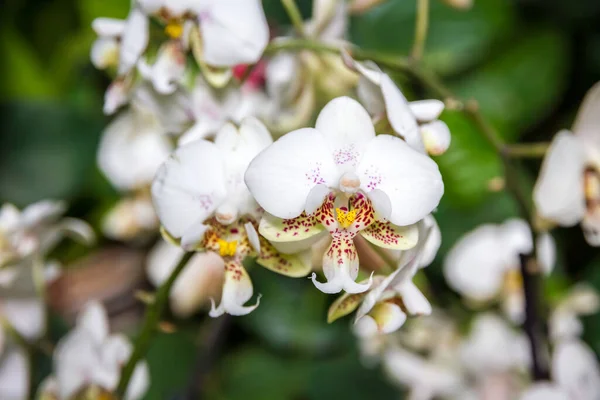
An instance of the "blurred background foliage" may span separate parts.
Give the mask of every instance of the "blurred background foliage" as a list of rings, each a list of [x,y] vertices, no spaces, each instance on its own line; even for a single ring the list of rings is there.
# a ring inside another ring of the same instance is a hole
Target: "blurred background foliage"
[[[0,17],[0,52],[2,56],[0,86],[2,132],[0,136],[0,199],[22,206],[41,198],[66,198],[72,205],[71,214],[96,222],[100,214],[119,197],[94,166],[96,147],[107,118],[102,115],[103,92],[110,81],[103,73],[95,70],[89,61],[89,49],[95,36],[89,24],[98,16],[125,18],[129,8],[128,0],[4,0]],[[424,60],[460,97],[477,99],[484,114],[508,141],[547,141],[558,130],[569,126],[585,91],[600,78],[600,2],[596,0],[475,0],[471,10],[455,10],[439,0],[432,0],[430,28]],[[304,280],[292,281],[256,269],[251,270],[256,290],[265,296],[260,307],[251,315],[235,319],[222,334],[227,340],[218,350],[219,358],[203,379],[210,399],[259,399],[394,398],[394,389],[384,381],[380,371],[362,368],[345,319],[329,326],[324,321],[331,298],[317,291]],[[516,213],[516,206],[507,194],[493,191],[493,179],[502,176],[502,167],[497,155],[466,118],[449,110],[442,116],[452,130],[452,146],[444,156],[437,158],[446,184],[446,194],[436,214],[444,238],[437,262],[425,271],[432,298],[459,300],[445,285],[439,267],[446,252],[462,234],[484,222],[500,222]],[[155,341],[148,357],[151,366],[152,386],[147,399],[177,398],[195,385],[194,372],[204,371],[195,355],[207,340],[206,318],[176,323],[177,333],[163,334]],[[415,0],[389,0],[361,15],[351,17],[350,40],[363,48],[406,56],[414,38]],[[600,290],[600,258],[586,245],[578,228],[556,231],[559,248],[559,267],[546,286],[551,297],[572,280],[587,280]],[[275,32],[284,33],[289,22],[279,0],[264,0],[266,12]],[[586,318],[586,337],[595,350],[600,352],[600,316]],[[531,186],[540,161],[525,161],[524,185]],[[420,97],[427,94],[398,77],[404,88]],[[311,12],[310,0],[298,1],[306,18]],[[56,336],[66,326],[55,323]]]

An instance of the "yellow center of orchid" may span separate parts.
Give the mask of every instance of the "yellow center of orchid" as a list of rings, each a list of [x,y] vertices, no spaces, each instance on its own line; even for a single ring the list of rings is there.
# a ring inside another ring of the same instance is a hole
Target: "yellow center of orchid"
[[[219,252],[222,257],[229,256],[234,256],[236,252],[237,248],[237,241],[233,241],[229,242],[225,240],[221,239],[218,239],[219,251]]]
[[[181,20],[172,20],[165,26],[164,30],[167,35],[172,39],[178,39],[182,36],[183,32],[183,25]]]
[[[357,212],[356,208],[350,211],[346,211],[340,208],[336,208],[337,219],[339,223],[343,228],[347,228],[355,221],[357,213]]]

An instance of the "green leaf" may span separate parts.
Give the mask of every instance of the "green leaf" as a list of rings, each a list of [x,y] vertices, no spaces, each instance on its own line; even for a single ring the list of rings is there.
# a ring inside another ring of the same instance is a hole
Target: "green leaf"
[[[459,97],[477,99],[483,113],[505,138],[514,140],[525,130],[549,115],[560,98],[566,84],[569,54],[565,37],[555,31],[547,30],[538,30],[521,33],[517,44],[472,74],[450,85]]]
[[[171,334],[159,334],[153,339],[151,347],[146,358],[150,371],[150,387],[145,397],[145,400],[161,400],[171,398],[172,395],[178,392],[188,383],[196,355],[198,351],[189,333],[179,331]]]
[[[492,147],[468,118],[461,113],[455,112],[445,112],[442,118],[447,124],[452,134],[452,139],[450,147],[444,155],[435,158],[441,171],[445,186],[444,198],[455,205],[466,207],[481,203],[489,194],[488,186],[491,179],[503,176],[503,169],[501,160]]]
[[[251,275],[254,285],[255,291],[263,295],[260,306],[250,314],[239,319],[240,324],[254,333],[270,345],[281,350],[306,353],[320,352],[334,348],[349,339],[348,326],[342,323],[328,325],[326,321],[327,317],[327,310],[330,299],[324,294],[320,292],[306,279],[292,279],[276,274],[256,265],[251,271]]]
[[[122,0],[80,0],[78,2],[81,24],[87,29],[91,30],[91,24],[94,19],[100,17],[105,17],[123,19],[127,17],[130,8],[131,2]]]
[[[33,49],[18,33],[6,25],[0,31],[0,54],[3,54],[3,71],[0,85],[2,89],[0,100],[35,98],[39,99],[44,98],[54,98],[58,92],[53,80]]]
[[[6,134],[0,137],[0,199],[23,205],[45,198],[69,199],[79,194],[95,171],[96,149],[103,121],[97,116],[91,117],[63,105],[42,103],[13,103],[1,108],[0,113]]]
[[[503,0],[488,0],[484,1],[476,1],[470,11],[460,11],[445,5],[439,1],[431,2],[429,31],[425,49],[424,61],[435,71],[444,75],[454,74],[473,66],[489,55],[494,45],[508,35],[513,28],[515,17],[512,4]],[[363,14],[352,18],[351,22],[350,37],[353,43],[368,49],[406,55],[410,52],[414,38],[416,1],[387,1]]]

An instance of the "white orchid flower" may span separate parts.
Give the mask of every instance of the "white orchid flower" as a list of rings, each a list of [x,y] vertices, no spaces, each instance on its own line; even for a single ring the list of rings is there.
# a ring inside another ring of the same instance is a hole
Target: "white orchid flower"
[[[597,84],[589,90],[577,115],[572,131],[562,130],[555,136],[543,162],[538,179],[535,186],[533,196],[538,214],[542,217],[556,223],[561,226],[571,226],[581,223],[586,240],[591,246],[600,246],[600,142],[598,133],[600,129],[600,84]]]
[[[76,325],[73,330],[60,340],[55,350],[53,358],[55,375],[49,378],[48,382],[42,386],[42,396],[54,396],[59,399],[68,399],[83,393],[92,388],[111,394],[116,390],[120,377],[122,368],[129,358],[133,349],[132,345],[124,335],[118,334],[110,335],[106,311],[100,303],[92,302],[86,306],[76,321]],[[124,399],[131,400],[141,399],[149,387],[149,374],[148,367],[145,361],[140,361],[136,366],[131,380],[125,394]]]
[[[358,86],[358,95],[361,102],[365,105],[375,121],[387,121],[395,133],[405,139],[410,146],[421,152],[426,152],[432,155],[441,155],[449,148],[451,136],[448,126],[438,118],[444,109],[444,102],[437,100],[425,100],[408,102],[404,95],[388,75],[381,71],[378,66],[370,62],[361,63],[354,60],[345,52],[343,57],[348,67],[360,73],[361,77]]]
[[[92,28],[98,36],[91,49],[90,57],[93,65],[99,69],[105,69],[109,67],[117,67],[119,60],[119,41],[125,30],[126,24],[125,20],[109,18],[96,18],[92,23]]]
[[[171,94],[176,90],[183,80],[185,74],[186,58],[185,50],[179,41],[168,41],[162,45],[158,52],[155,62],[151,65],[144,59],[140,60],[137,65],[138,70],[143,78],[151,82],[158,93],[165,94]]]
[[[105,236],[111,239],[127,241],[146,237],[155,234],[159,229],[160,225],[153,206],[149,193],[143,192],[140,194],[124,198],[119,201],[104,215],[102,223],[102,230]]]
[[[457,395],[464,392],[465,385],[464,378],[459,368],[454,364],[445,360],[433,358],[426,358],[401,348],[397,347],[388,349],[383,356],[382,362],[384,370],[393,382],[404,388],[408,388],[410,393],[408,398],[416,400],[431,400],[435,398],[448,398],[465,399]]]
[[[72,218],[61,218],[66,208],[65,203],[47,200],[31,204],[20,212],[13,204],[4,204],[0,209],[0,287],[10,287],[19,276],[21,270],[25,270],[35,262],[39,262],[64,236],[69,236],[83,243],[90,243],[94,241],[94,233],[86,222]]]
[[[236,124],[241,123],[244,118],[252,116],[260,117],[265,114],[270,107],[268,99],[262,91],[251,85],[245,85],[240,88],[226,88],[220,95],[211,88],[202,77],[198,77],[194,87],[191,92],[191,104],[190,111],[196,122],[180,137],[179,144],[183,145],[201,139],[212,138],[224,124],[230,121]]]
[[[318,239],[317,234],[327,230],[334,239],[323,260],[324,272],[328,282],[323,284],[313,280],[319,289],[328,293],[336,293],[342,290],[355,293],[367,290],[370,284],[358,285],[354,282],[358,273],[358,259],[352,239],[359,233],[369,241],[383,248],[400,250],[410,248],[416,244],[416,227],[411,225],[421,219],[437,206],[443,191],[443,184],[436,164],[407,146],[401,139],[386,135],[375,136],[374,128],[366,111],[358,102],[342,96],[328,103],[317,118],[316,129],[306,128],[289,133],[267,148],[252,161],[245,175],[246,182],[255,199],[269,213],[275,217],[269,225],[261,226],[260,233],[273,243],[296,242],[298,248],[305,248]]]
[[[139,0],[140,7],[147,13],[158,16],[165,24],[165,33],[174,40],[179,39],[185,43],[189,42],[199,48],[194,53],[199,63],[204,63],[216,67],[231,67],[238,64],[244,64],[255,63],[261,56],[268,42],[269,32],[265,15],[260,0],[203,0],[194,2],[183,0]],[[187,29],[186,22],[191,23],[192,29]]]
[[[473,322],[469,335],[462,340],[460,350],[461,362],[471,375],[483,381],[492,376],[504,374],[513,371],[520,371],[527,368],[529,361],[529,349],[527,339],[521,334],[516,332],[500,317],[491,313],[478,314]]]
[[[168,235],[179,241],[182,247],[187,250],[201,249],[219,254],[225,266],[225,278],[220,306],[212,308],[210,316],[218,316],[225,312],[235,315],[242,315],[251,312],[258,304],[251,306],[243,306],[252,296],[253,290],[251,281],[242,264],[245,257],[256,255],[258,263],[274,271],[291,276],[305,276],[311,266],[294,256],[279,256],[267,242],[259,238],[254,223],[260,214],[260,209],[251,196],[243,180],[244,171],[252,158],[273,141],[264,125],[254,118],[246,118],[238,129],[231,123],[226,124],[217,134],[214,143],[203,140],[198,140],[178,148],[159,170],[152,187],[153,198],[160,221]]]
[[[555,342],[577,338],[583,333],[583,325],[579,318],[581,316],[596,314],[600,308],[600,298],[596,290],[589,286],[583,284],[579,284],[572,288],[567,294],[552,311],[549,318],[549,330],[550,338]]]
[[[533,249],[532,235],[529,227],[525,221],[517,219],[510,219],[501,225],[485,224],[468,233],[457,242],[446,257],[444,264],[444,275],[449,285],[468,300],[477,304],[499,299],[505,312],[512,321],[519,323],[524,316],[524,302],[519,254],[530,254]],[[541,268],[546,275],[553,269],[555,260],[555,245],[551,236],[547,234],[538,236],[537,249],[537,257]]]
[[[224,259],[217,253],[208,251],[194,256],[176,280],[170,294],[170,305],[174,314],[181,318],[189,317],[203,306],[209,304],[209,298],[220,298],[223,284],[224,268]],[[168,279],[178,260],[183,256],[184,252],[180,247],[166,241],[161,241],[149,253],[147,264],[147,272],[149,279],[155,286],[159,286]]]
[[[562,341],[555,347],[552,360],[551,373],[553,381],[549,382],[536,383],[526,390],[520,398],[522,400],[596,400],[600,391],[600,371],[595,354],[584,342],[575,339]]]

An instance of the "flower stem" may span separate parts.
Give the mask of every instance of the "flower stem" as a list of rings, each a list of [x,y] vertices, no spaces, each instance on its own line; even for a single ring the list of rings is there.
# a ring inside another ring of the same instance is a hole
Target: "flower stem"
[[[299,9],[295,1],[296,0],[281,0],[284,7],[296,31],[299,36],[304,37],[305,35],[304,27],[303,23],[303,19]]]
[[[156,293],[154,302],[147,307],[142,329],[135,341],[134,349],[128,361],[122,371],[121,377],[117,389],[118,398],[123,398],[136,366],[139,361],[144,357],[157,330],[157,325],[166,307],[169,297],[170,291],[176,279],[183,270],[190,259],[195,253],[193,252],[187,252],[182,257],[167,280],[161,285]]]
[[[523,143],[511,144],[506,146],[506,151],[511,158],[540,158],[544,156],[549,148],[550,144],[546,142],[541,142],[539,143]]]
[[[419,61],[422,57],[426,41],[428,31],[429,19],[429,0],[417,0],[417,10],[415,32],[415,38],[411,54],[412,59],[415,61]]]

